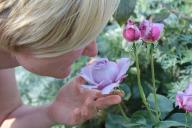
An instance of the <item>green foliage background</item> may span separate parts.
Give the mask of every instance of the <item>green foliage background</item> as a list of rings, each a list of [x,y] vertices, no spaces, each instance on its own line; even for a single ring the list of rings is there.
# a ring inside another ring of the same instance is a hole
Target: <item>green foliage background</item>
[[[115,18],[110,21],[108,25],[97,39],[99,52],[98,57],[108,57],[111,61],[121,57],[129,57],[134,59],[131,46],[122,37],[122,26],[126,19],[130,17],[139,23],[144,18],[151,18],[157,22],[163,22],[165,25],[165,30],[163,35],[157,46],[155,48],[155,68],[157,88],[157,92],[160,96],[160,105],[162,108],[161,122],[155,125],[156,128],[177,127],[183,127],[183,123],[185,123],[183,111],[178,109],[175,105],[175,96],[178,90],[182,91],[192,79],[192,24],[192,0],[134,0],[122,0],[120,7],[114,16]],[[99,113],[98,117],[79,126],[75,126],[78,128],[148,128],[152,127],[149,122],[139,96],[136,79],[136,69],[134,64],[128,72],[128,77],[123,82],[121,87],[125,92],[124,100],[119,107],[119,105],[106,109]],[[38,76],[27,71],[20,67],[16,69],[17,79],[22,98],[24,103],[36,106],[52,101],[61,87],[69,80],[79,73],[79,69],[90,59],[86,57],[82,57],[73,65],[72,72],[70,76],[63,80],[54,79],[54,78]],[[150,103],[154,102],[150,98],[150,94],[152,91],[150,67],[147,51],[144,45],[138,45],[140,53],[147,53],[145,54],[140,54],[140,63],[142,84],[149,101]],[[130,119],[128,120],[124,119],[121,112],[122,108]],[[63,128],[66,126],[58,125],[53,128]],[[192,119],[189,119],[189,125],[192,124]]]

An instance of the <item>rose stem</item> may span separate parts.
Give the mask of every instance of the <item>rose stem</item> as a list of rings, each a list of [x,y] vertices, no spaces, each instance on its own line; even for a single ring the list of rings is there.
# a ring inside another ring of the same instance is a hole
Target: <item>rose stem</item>
[[[158,118],[157,121],[158,119],[158,123],[160,118],[160,113],[159,109],[157,96],[156,89],[155,78],[154,63],[154,59],[153,55],[154,49],[154,44],[151,44],[150,50],[150,54],[151,68],[152,79],[153,91],[154,98],[155,104],[155,111]]]
[[[185,128],[187,128],[188,120],[188,112],[185,112],[185,125],[186,123]]]
[[[120,103],[119,105],[118,105],[121,113],[123,117],[127,120],[129,120],[129,119],[125,113]]]
[[[72,128],[72,126],[69,126],[65,125],[65,128]]]
[[[146,107],[147,111],[149,115],[153,122],[154,119],[151,111],[150,110],[149,106],[147,102],[143,88],[141,84],[140,73],[139,62],[137,50],[136,45],[136,43],[133,43],[133,47],[134,51],[136,64],[137,72],[137,81],[140,95],[144,104]]]

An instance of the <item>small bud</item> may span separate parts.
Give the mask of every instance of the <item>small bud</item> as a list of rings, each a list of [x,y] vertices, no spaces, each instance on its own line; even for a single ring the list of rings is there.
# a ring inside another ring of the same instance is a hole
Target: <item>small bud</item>
[[[127,24],[124,29],[123,31],[123,35],[125,39],[129,42],[133,42],[139,40],[141,36],[141,33],[139,29],[134,23],[132,20],[128,20]]]

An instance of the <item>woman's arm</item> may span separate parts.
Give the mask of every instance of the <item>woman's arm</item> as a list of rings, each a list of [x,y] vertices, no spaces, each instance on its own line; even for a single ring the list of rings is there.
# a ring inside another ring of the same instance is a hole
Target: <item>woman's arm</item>
[[[48,106],[32,107],[24,105],[22,103],[16,83],[15,77],[15,73],[14,69],[8,69],[4,70],[0,70],[0,127],[3,128],[48,128],[52,123],[53,122],[49,120],[49,117],[47,111]]]
[[[14,69],[8,69],[4,70],[0,70],[0,123],[2,122],[3,118],[7,116],[10,113],[20,106],[22,105],[22,101],[21,101],[18,89],[16,83],[15,77],[15,73]]]
[[[49,128],[55,123],[48,117],[51,117],[47,114],[49,114],[49,105],[39,106],[40,107],[35,107],[24,105],[22,105],[13,112],[6,118],[2,124],[1,128]]]
[[[81,85],[85,84],[85,81],[80,77],[76,77],[76,78],[72,80],[67,84],[61,88],[55,100],[50,105],[46,105],[37,107],[31,107],[24,105],[21,104],[21,102],[17,105],[19,106],[15,106],[11,110],[9,114],[4,121],[1,126],[1,128],[48,128],[55,123],[59,123],[69,125],[75,125],[83,123],[83,122],[92,118],[96,115],[98,109],[102,109],[121,102],[121,97],[118,95],[106,95],[108,96],[103,95],[99,92],[96,90],[91,90],[83,88],[82,87]],[[12,100],[17,100],[17,98],[13,97],[9,99]],[[12,90],[11,88],[8,89]]]

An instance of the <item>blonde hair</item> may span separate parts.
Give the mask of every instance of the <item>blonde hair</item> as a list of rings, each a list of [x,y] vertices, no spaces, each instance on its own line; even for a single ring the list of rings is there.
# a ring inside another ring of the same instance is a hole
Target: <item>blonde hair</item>
[[[0,47],[13,51],[19,51],[23,49],[23,48],[27,48],[31,50],[33,54],[39,57],[49,57],[58,56],[70,51],[80,48],[85,47],[88,43],[96,38],[102,30],[109,20],[119,4],[119,0],[0,0],[0,13],[2,16],[0,16]],[[2,15],[7,11],[7,17]]]

